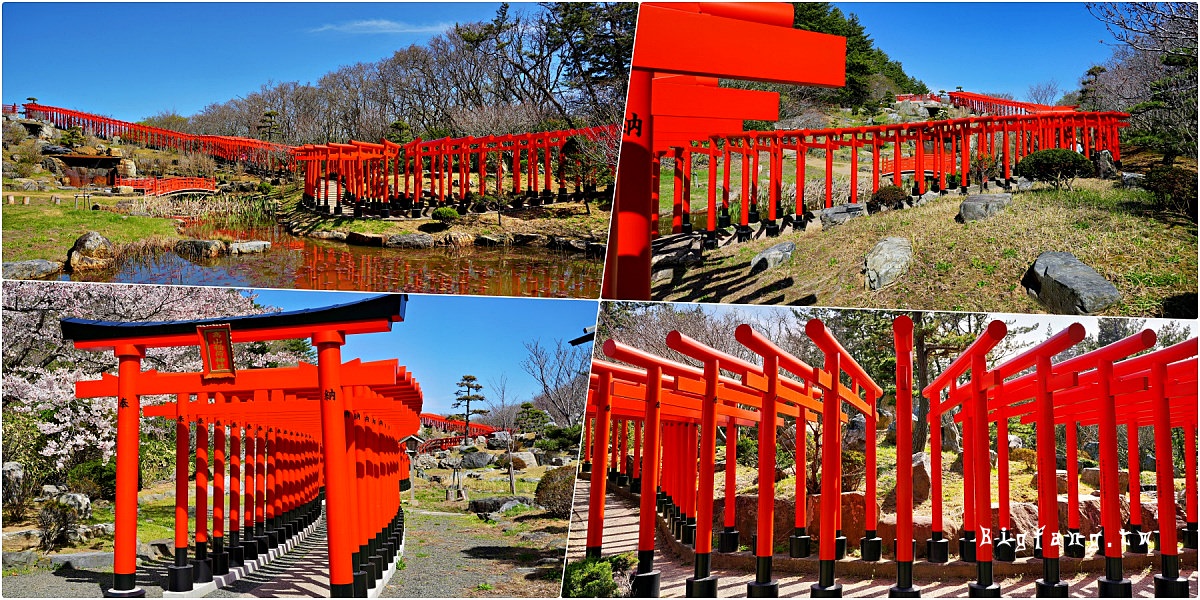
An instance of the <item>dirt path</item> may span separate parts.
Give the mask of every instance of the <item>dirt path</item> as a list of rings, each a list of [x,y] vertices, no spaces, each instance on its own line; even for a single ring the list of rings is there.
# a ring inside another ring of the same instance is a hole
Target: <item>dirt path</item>
[[[544,531],[549,537],[535,547],[526,547],[517,544],[537,539],[540,532],[504,533],[505,523],[485,524],[475,516],[410,509],[406,512],[407,535],[404,568],[398,571],[382,592],[382,597],[557,597],[560,589],[564,538],[563,531],[555,535]],[[515,517],[514,523],[519,523],[525,515]]]

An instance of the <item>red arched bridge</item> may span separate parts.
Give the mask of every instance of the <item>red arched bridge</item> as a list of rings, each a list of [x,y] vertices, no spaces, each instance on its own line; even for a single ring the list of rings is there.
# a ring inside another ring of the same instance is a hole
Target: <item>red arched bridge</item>
[[[597,190],[601,181],[611,180],[615,165],[598,163],[593,157],[613,155],[607,151],[587,151],[587,145],[615,146],[619,128],[615,125],[505,135],[415,140],[401,145],[390,141],[313,144],[293,146],[240,137],[190,134],[128,122],[69,109],[29,103],[23,106],[27,117],[49,121],[59,128],[81,127],[86,133],[106,138],[116,136],[150,147],[205,154],[224,161],[241,163],[262,170],[304,171],[304,205],[320,212],[342,215],[348,206],[355,216],[390,216],[393,211],[425,212],[431,205],[504,197],[531,203],[550,202],[572,196],[578,199],[603,199],[611,193]]]
[[[214,178],[191,177],[145,178],[135,178],[117,177],[115,185],[119,187],[129,187],[142,192],[148,196],[166,196],[180,194],[208,194],[215,193],[217,189],[217,182]]]
[[[329,592],[335,597],[364,596],[395,568],[404,540],[401,492],[409,488],[409,446],[420,425],[421,387],[397,360],[342,362],[341,349],[348,335],[389,331],[404,315],[406,295],[390,295],[334,306],[270,314],[175,322],[101,322],[69,318],[61,320],[62,335],[80,349],[113,351],[119,362],[117,373],[76,383],[77,398],[113,398],[116,409],[116,483],[113,585],[106,595],[120,597],[145,596],[137,581],[138,468],[141,418],[154,416],[170,418],[176,423],[175,561],[168,569],[167,591],[195,596],[228,585],[290,550],[324,518],[327,530]],[[277,368],[235,369],[232,343],[309,338],[317,350],[317,363]],[[140,368],[149,348],[198,346],[205,366],[201,372],[165,373]],[[169,396],[167,403],[141,406],[142,396]],[[195,540],[195,559],[189,561],[189,537]],[[194,431],[196,444],[193,456],[188,439]],[[189,512],[195,512],[195,530],[189,527]],[[194,495],[188,488],[194,467]]]

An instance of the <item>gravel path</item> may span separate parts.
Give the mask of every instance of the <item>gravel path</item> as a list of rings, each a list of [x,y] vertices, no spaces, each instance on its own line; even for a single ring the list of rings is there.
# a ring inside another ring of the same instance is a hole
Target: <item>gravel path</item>
[[[431,512],[408,509],[406,513],[406,529],[405,568],[397,572],[382,593],[382,597],[557,597],[559,593],[565,532],[550,535],[536,548],[517,545],[523,537],[537,534],[504,535],[504,524],[486,525],[472,515]],[[538,562],[545,559],[548,564],[539,566]]]
[[[602,545],[604,557],[637,550],[638,510],[636,503],[610,493],[605,500],[605,527]],[[684,564],[673,554],[663,552],[661,539],[655,549],[655,568],[661,572],[661,597],[685,597],[685,580],[693,575],[693,566]],[[568,558],[573,561],[582,559],[586,545],[588,503],[590,484],[585,480],[577,480],[569,539]],[[711,574],[719,577],[718,597],[746,597],[746,584],[754,580],[754,574],[725,569],[713,569]],[[859,580],[840,578],[844,595],[848,597],[887,597],[889,588],[896,582],[890,580]],[[966,597],[967,580],[948,579],[941,581],[916,581],[924,597]],[[780,597],[808,596],[816,577],[803,577],[785,573],[776,573]],[[1018,577],[1000,581],[1003,595],[1007,597],[1033,597],[1035,577]],[[1095,597],[1097,581],[1102,573],[1069,576],[1071,597]],[[1153,598],[1153,570],[1147,569],[1139,573],[1125,572],[1133,584],[1135,597]],[[1197,573],[1185,571],[1191,581],[1191,595],[1195,596],[1197,589]]]

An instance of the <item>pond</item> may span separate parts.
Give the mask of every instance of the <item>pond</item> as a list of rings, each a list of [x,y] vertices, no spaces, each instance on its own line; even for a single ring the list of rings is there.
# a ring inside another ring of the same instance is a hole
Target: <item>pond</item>
[[[604,261],[542,248],[437,248],[421,250],[366,247],[290,235],[279,226],[230,229],[198,224],[185,230],[187,235],[201,239],[265,240],[273,244],[267,253],[223,257],[201,261],[186,259],[170,251],[127,259],[114,270],[62,276],[64,280],[131,283],[373,291],[576,298],[598,298]]]

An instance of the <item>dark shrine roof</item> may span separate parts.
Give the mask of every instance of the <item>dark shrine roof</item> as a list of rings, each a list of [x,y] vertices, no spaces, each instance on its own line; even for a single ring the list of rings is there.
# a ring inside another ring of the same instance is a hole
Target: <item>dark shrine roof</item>
[[[393,321],[403,321],[408,294],[387,294],[347,303],[329,306],[276,313],[179,321],[151,322],[127,322],[105,321],[70,318],[59,319],[63,338],[76,342],[114,340],[148,336],[194,334],[198,325],[224,323],[229,324],[232,331],[244,331],[273,328],[385,319]]]

